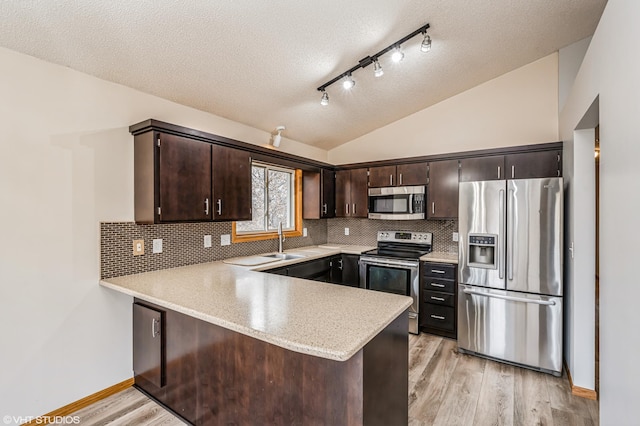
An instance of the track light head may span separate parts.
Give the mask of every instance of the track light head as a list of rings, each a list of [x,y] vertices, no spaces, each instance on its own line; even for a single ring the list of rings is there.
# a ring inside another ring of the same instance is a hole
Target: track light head
[[[329,97],[325,90],[323,88],[322,93],[323,93],[322,96],[320,103],[323,106],[327,106],[329,103]]]
[[[277,133],[273,135],[271,144],[275,147],[279,147],[281,140],[281,133],[284,129],[285,131],[285,126],[279,125],[281,126],[277,126],[275,130]]]
[[[374,76],[377,77],[381,77],[384,73],[384,72],[377,58],[373,60],[374,64]]]
[[[392,61],[396,63],[398,63],[402,61],[404,57],[404,53],[400,45],[398,45],[394,50],[391,56]]]
[[[420,49],[423,52],[429,52],[431,49],[431,38],[427,33],[425,30],[424,34],[424,38],[421,44]]]
[[[345,90],[349,90],[353,88],[355,86],[355,82],[351,76],[350,72],[349,74],[346,75],[344,80],[343,83],[343,87]]]

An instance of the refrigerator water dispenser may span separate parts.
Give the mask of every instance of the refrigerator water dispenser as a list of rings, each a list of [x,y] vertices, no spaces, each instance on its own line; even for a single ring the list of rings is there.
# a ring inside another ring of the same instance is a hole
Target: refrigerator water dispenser
[[[496,269],[498,256],[497,243],[498,240],[497,235],[491,234],[468,234],[468,266],[489,269]]]

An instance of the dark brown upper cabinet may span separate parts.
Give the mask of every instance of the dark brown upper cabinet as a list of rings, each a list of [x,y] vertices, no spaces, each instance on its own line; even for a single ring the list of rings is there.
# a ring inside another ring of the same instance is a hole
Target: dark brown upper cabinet
[[[427,180],[427,163],[423,163],[403,164],[395,166],[387,166],[371,167],[369,170],[369,187],[411,186],[418,185],[425,185]]]
[[[213,189],[212,208],[213,220],[252,220],[252,196],[251,187],[252,183],[251,172],[251,157],[249,152],[217,145],[212,145],[211,161],[212,167],[212,185]]]
[[[147,132],[134,137],[135,221],[141,223],[181,222],[190,221],[205,221],[211,219],[211,144],[190,139],[185,137],[157,132]]]
[[[562,152],[557,149],[552,151],[544,151],[515,154],[510,154],[505,156],[506,175],[506,179],[524,179],[533,178],[556,177],[562,176]]]
[[[303,171],[303,219],[311,219],[330,218],[335,217],[335,185],[336,175],[334,171],[326,169],[322,169],[319,171]]]
[[[434,161],[429,163],[429,178],[427,188],[427,219],[449,219],[458,217],[458,195],[459,171],[458,160],[447,160],[445,161]]]
[[[359,169],[344,170],[336,172],[335,189],[336,217],[355,217],[366,218],[368,215],[368,181],[367,168]]]
[[[498,180],[505,179],[505,159],[503,155],[496,156],[492,156],[472,158],[468,158],[460,160],[460,182]]]

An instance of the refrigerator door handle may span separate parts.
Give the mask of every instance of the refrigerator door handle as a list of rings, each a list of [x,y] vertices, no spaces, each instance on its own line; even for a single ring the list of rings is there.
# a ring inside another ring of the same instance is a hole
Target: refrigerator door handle
[[[499,200],[499,219],[500,235],[504,235],[505,226],[504,219],[505,221],[504,214],[505,216],[504,200],[505,192],[502,188],[499,192],[500,195]],[[504,243],[501,238],[498,242],[498,267],[499,277],[501,280],[504,279],[504,266],[503,262],[504,254]],[[498,168],[499,171],[499,165]]]
[[[513,193],[514,193],[513,189],[509,189],[508,193],[507,208],[507,272],[507,276],[509,280],[513,280],[513,270],[514,230],[515,228],[513,222]]]
[[[511,296],[494,294],[483,292],[466,289],[462,290],[466,294],[477,295],[491,298],[495,298],[512,301],[527,303],[531,303],[541,305],[551,306],[555,306],[556,302],[552,300],[550,301],[542,300],[538,300],[516,297]]]

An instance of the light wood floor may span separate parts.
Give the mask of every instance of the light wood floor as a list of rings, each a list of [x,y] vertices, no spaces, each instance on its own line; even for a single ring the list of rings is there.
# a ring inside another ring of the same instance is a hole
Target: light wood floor
[[[598,402],[572,396],[566,375],[560,378],[471,356],[457,353],[455,341],[425,334],[409,337],[409,411],[410,425],[517,425],[558,425],[567,426],[598,425]],[[130,388],[75,413],[79,417],[81,425],[183,425],[180,420],[135,389]]]

